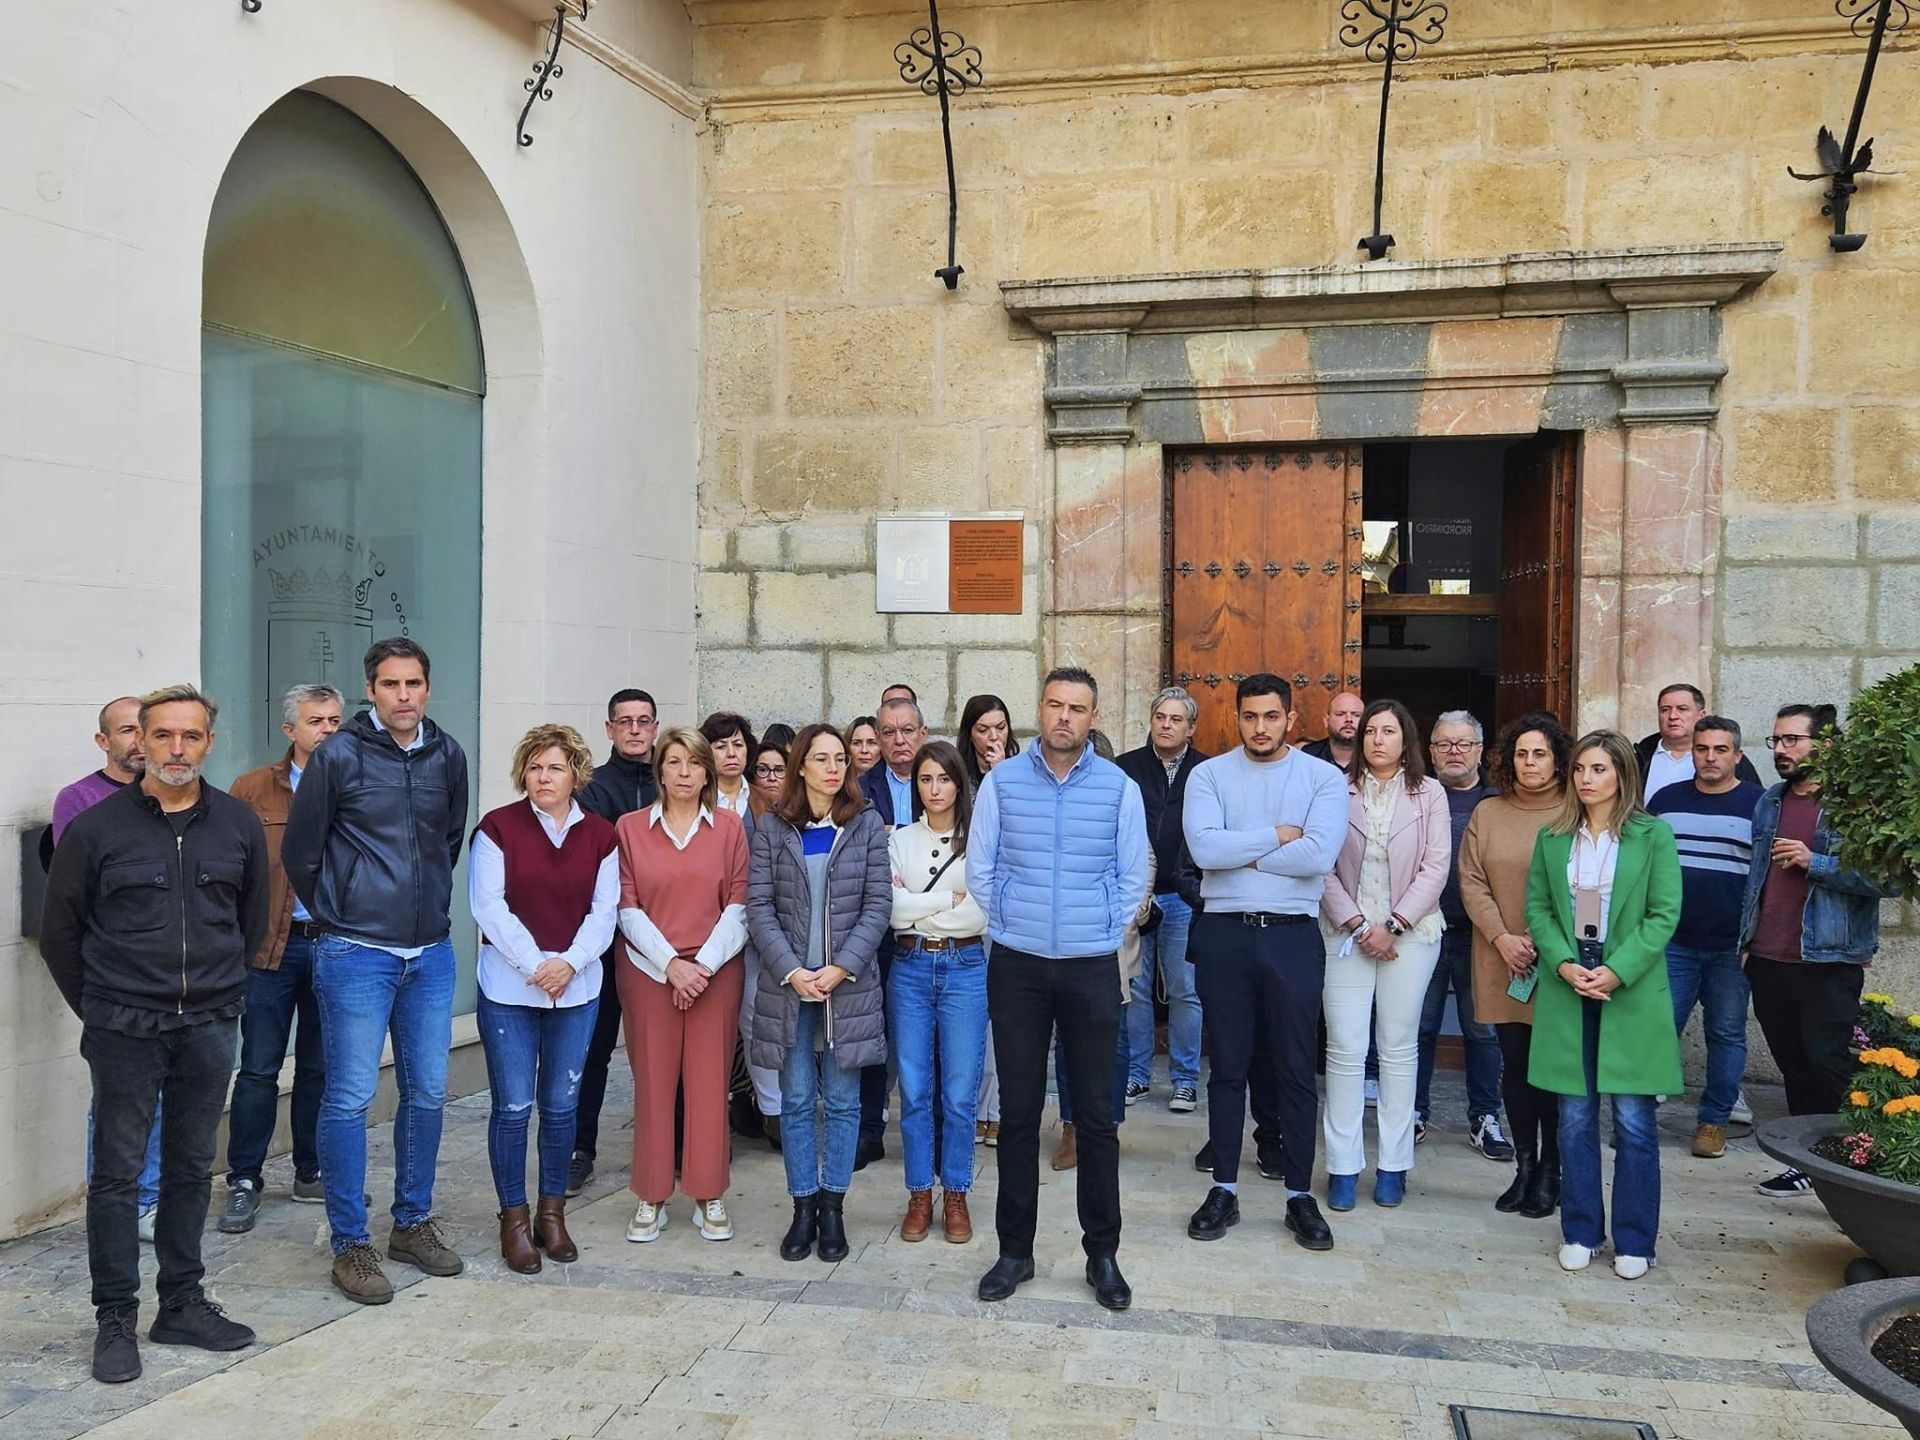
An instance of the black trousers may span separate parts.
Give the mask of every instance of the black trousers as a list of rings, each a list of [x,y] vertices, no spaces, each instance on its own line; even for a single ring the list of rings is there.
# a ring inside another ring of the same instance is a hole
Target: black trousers
[[[1514,1144],[1519,1152],[1553,1160],[1558,1157],[1559,1096],[1533,1086],[1528,1079],[1532,1030],[1531,1023],[1501,1022],[1495,1026],[1502,1054],[1502,1095]]]
[[[1838,1110],[1856,1068],[1849,1047],[1864,982],[1864,966],[1851,963],[1784,963],[1749,955],[1746,966],[1754,1013],[1783,1078],[1790,1115],[1830,1114]]]
[[[862,1067],[860,1078],[861,1113],[858,1137],[862,1144],[884,1141],[886,1104],[890,1088],[888,1063]],[[890,974],[895,947],[890,935],[883,940],[878,955],[883,993]],[[889,1035],[889,1056],[893,1053]],[[938,1094],[936,1069],[936,1087],[933,1093]]]
[[[602,986],[590,1042],[578,1089],[574,1151],[591,1159],[597,1155],[598,1131],[612,1053],[622,1033],[622,1014],[616,985],[617,965],[630,963],[621,953],[618,940],[602,961]]]
[[[1310,1187],[1316,1144],[1318,1099],[1315,1065],[1325,966],[1324,946],[1313,917],[1284,917],[1286,923],[1250,926],[1241,914],[1205,912],[1195,920],[1192,941],[1196,959],[1196,987],[1206,1018],[1212,1049],[1208,1084],[1209,1126],[1216,1183],[1237,1183],[1251,1068],[1258,1039],[1263,1039],[1272,1065],[1285,1183],[1289,1190],[1307,1192]]]
[[[1001,1091],[1001,1125],[998,1158],[1000,1184],[995,1219],[1001,1256],[1031,1258],[1036,1227],[1039,1183],[1039,1128],[1045,1105],[1049,1046],[1057,1024],[1069,1084],[1075,1098],[1079,1161],[1076,1173],[1078,1212],[1086,1255],[1115,1254],[1121,1233],[1117,1133],[1111,1095],[1120,1013],[1118,960],[1113,952],[1091,957],[1047,958],[996,944],[988,962],[988,1009]]]
[[[86,1222],[93,1302],[99,1315],[137,1310],[140,1298],[138,1184],[161,1090],[167,1095],[161,1121],[160,1186],[154,1229],[160,1306],[173,1309],[198,1295],[204,1272],[200,1244],[208,1209],[217,1130],[237,1056],[238,1020],[224,1019],[183,1027],[148,1038],[90,1025],[83,1027],[80,1051],[91,1069],[95,1126],[93,1170],[88,1189]]]

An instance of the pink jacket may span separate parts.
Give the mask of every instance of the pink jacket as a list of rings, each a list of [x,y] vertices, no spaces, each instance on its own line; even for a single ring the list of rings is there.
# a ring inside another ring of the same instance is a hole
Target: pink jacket
[[[1392,910],[1412,926],[1437,910],[1449,872],[1451,857],[1451,832],[1448,807],[1442,786],[1430,776],[1415,793],[1402,790],[1397,798],[1387,842]],[[1356,900],[1367,832],[1364,804],[1360,794],[1350,788],[1349,828],[1333,870],[1324,881],[1322,913],[1333,926],[1343,927],[1362,914]]]

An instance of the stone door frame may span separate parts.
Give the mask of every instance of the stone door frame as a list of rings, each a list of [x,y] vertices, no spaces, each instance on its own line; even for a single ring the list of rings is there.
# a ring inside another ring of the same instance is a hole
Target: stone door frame
[[[1658,684],[1710,675],[1721,478],[1716,389],[1722,375],[1719,309],[1774,274],[1782,245],[1760,242],[1382,264],[1003,282],[1006,310],[1048,341],[1046,400],[1051,455],[1043,610],[1051,662],[1084,664],[1121,693],[1105,705],[1104,724],[1127,743],[1138,741],[1163,662],[1165,446],[1379,441],[1580,431],[1576,712],[1582,727],[1615,726],[1649,714]]]

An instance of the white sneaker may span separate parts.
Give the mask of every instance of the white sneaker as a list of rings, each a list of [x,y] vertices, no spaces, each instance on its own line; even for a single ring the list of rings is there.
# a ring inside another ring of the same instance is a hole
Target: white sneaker
[[[727,1214],[722,1198],[695,1202],[695,1217],[701,1236],[708,1241],[726,1241],[734,1237],[734,1229]]]
[[[137,1224],[138,1237],[140,1241],[150,1245],[155,1243],[157,1212],[157,1205],[139,1208]]]
[[[1737,1092],[1736,1099],[1729,1111],[1729,1123],[1751,1126],[1755,1121],[1750,1104],[1742,1091]]]
[[[1592,1249],[1583,1245],[1572,1243],[1565,1243],[1560,1248],[1558,1255],[1558,1263],[1563,1270],[1571,1272],[1580,1271],[1588,1268],[1594,1253]]]
[[[658,1239],[669,1219],[665,1206],[641,1200],[637,1205],[632,1219],[626,1229],[626,1240],[635,1243],[647,1243]]]
[[[1642,1257],[1616,1254],[1613,1267],[1617,1276],[1625,1280],[1636,1280],[1646,1275],[1652,1263],[1649,1259]]]

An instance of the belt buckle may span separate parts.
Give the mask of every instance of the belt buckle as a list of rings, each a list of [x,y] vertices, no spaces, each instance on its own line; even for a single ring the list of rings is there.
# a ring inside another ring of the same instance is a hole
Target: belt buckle
[[[1269,918],[1265,913],[1257,912],[1242,912],[1242,925],[1253,928],[1268,928]]]

